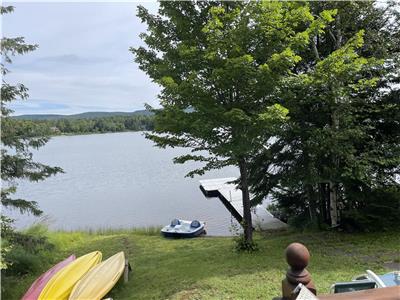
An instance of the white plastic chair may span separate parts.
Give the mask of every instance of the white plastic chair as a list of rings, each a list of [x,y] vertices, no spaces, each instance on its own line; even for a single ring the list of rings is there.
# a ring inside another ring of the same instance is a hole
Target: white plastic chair
[[[376,284],[378,288],[382,288],[386,287],[385,283],[380,279],[378,275],[376,275],[373,271],[369,270],[366,270],[366,274],[367,273],[369,278],[374,281],[375,281]]]

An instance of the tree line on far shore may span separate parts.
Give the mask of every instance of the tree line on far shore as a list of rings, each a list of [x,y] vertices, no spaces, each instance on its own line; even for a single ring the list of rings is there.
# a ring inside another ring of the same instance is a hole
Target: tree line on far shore
[[[45,120],[12,119],[15,128],[26,134],[30,132],[32,136],[42,135],[45,136],[50,136],[66,134],[80,134],[101,133],[114,132],[137,131],[147,131],[153,129],[153,117],[150,115],[132,115],[130,116],[118,116],[102,117],[75,119],[63,118],[52,120],[51,119]]]

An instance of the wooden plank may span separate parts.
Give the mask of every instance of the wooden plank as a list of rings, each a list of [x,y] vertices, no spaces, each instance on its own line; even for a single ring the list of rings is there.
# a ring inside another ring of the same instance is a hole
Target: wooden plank
[[[206,197],[215,197],[219,198],[222,203],[236,220],[238,223],[242,223],[242,212],[237,207],[237,205],[233,205],[230,200],[229,202],[230,197],[223,191],[228,191],[228,195],[230,190],[234,190],[236,185],[228,183],[238,179],[233,177],[226,178],[220,178],[214,179],[200,180],[200,188]]]

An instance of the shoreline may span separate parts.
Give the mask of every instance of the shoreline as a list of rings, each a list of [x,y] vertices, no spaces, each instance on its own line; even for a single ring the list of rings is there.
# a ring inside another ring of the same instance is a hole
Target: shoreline
[[[37,222],[21,228],[16,227],[15,230],[22,232],[31,230],[35,228],[42,228],[46,231],[52,234],[74,234],[78,233],[92,235],[103,235],[114,234],[129,233],[156,234],[162,236],[161,231],[163,225],[152,226],[134,227],[108,227],[96,228],[86,227],[73,229],[57,228],[52,228],[48,224],[41,222]],[[224,234],[220,235],[216,234],[208,234],[201,237],[208,238],[233,238],[239,234],[234,234],[228,235]],[[277,232],[283,230],[266,230],[268,231],[257,232],[262,234],[264,233]]]
[[[50,135],[45,136],[51,138],[55,137],[72,136],[77,136],[96,135],[100,135],[114,133],[125,133],[144,132],[149,132],[152,130],[127,130],[123,131],[118,131],[100,132],[96,132],[78,133],[67,133],[51,135]]]

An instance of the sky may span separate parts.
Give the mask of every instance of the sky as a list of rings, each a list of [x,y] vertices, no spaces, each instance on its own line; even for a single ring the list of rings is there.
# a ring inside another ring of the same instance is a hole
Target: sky
[[[47,2],[31,3],[7,2],[3,4],[15,6],[14,12],[2,16],[2,32],[5,37],[24,36],[27,43],[40,45],[38,49],[22,56],[16,56],[8,68],[12,72],[4,78],[11,83],[22,83],[29,88],[29,99],[25,101],[16,101],[11,106],[15,115],[28,114],[71,114],[89,111],[131,111],[143,109],[145,103],[158,107],[157,96],[159,89],[134,61],[134,56],[128,48],[143,45],[138,33],[145,31],[146,27],[136,16],[137,5],[141,4],[154,13],[157,9],[157,2],[111,3],[51,3]]]

